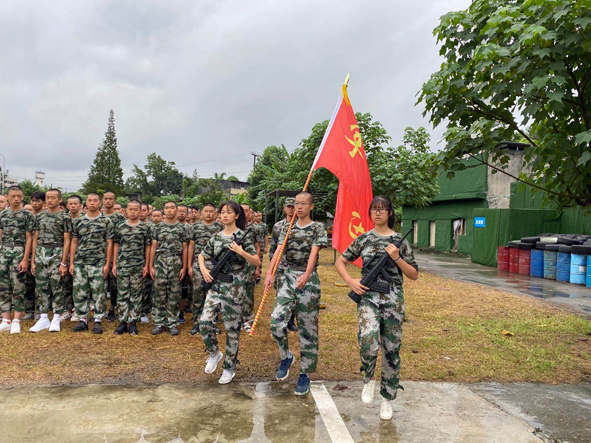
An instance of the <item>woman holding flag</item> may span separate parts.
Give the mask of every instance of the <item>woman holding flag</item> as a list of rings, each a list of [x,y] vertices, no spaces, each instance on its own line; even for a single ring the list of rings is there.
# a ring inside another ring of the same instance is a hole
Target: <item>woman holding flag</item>
[[[364,233],[355,239],[338,259],[335,265],[337,271],[355,293],[362,297],[357,307],[359,331],[358,338],[360,347],[361,369],[364,374],[364,386],[361,400],[366,404],[371,404],[373,400],[375,384],[374,376],[379,349],[382,348],[382,359],[381,392],[382,400],[380,419],[390,420],[392,416],[391,400],[396,399],[397,389],[404,389],[399,383],[400,359],[399,354],[402,336],[402,324],[404,316],[403,275],[413,280],[418,279],[418,267],[409,243],[393,230],[395,221],[393,208],[391,202],[387,197],[379,196],[372,199],[369,208],[369,215],[375,225],[374,229]],[[380,256],[386,252],[391,258],[384,268],[390,278],[386,282],[389,287],[389,292],[381,293],[362,285],[359,279],[353,279],[346,269],[346,264],[361,258],[365,267],[376,260],[376,256]],[[402,240],[399,248],[395,245]]]

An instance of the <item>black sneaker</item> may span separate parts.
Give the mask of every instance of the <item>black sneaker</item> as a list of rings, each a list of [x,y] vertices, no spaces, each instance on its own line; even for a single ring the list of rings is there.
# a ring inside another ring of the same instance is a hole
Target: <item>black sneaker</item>
[[[172,336],[176,336],[180,334],[180,331],[175,327],[171,327],[173,328],[169,328],[169,334]]]
[[[110,309],[108,312],[107,319],[109,322],[113,322],[116,321],[116,318],[114,309]]]
[[[295,321],[295,314],[292,314],[289,321],[288,320],[287,329],[290,331],[297,332],[298,329],[296,324]]]
[[[198,323],[197,325],[196,323],[190,331],[190,334],[193,335],[199,334],[200,331]]]
[[[129,323],[129,328],[128,328],[130,336],[131,335],[138,335],[138,332],[136,322],[135,320],[134,320]]]
[[[191,306],[190,308],[189,304],[187,304],[184,309],[184,312],[187,313],[192,313]]]
[[[179,321],[181,323],[185,323],[184,312],[180,312]]]
[[[72,327],[72,332],[77,332],[88,331],[89,328],[87,323],[83,321],[80,321],[73,329]]]
[[[308,394],[310,386],[310,380],[307,374],[301,373],[298,379],[298,383],[294,393],[295,395],[302,396]]]
[[[94,324],[92,332],[94,334],[101,334],[103,333],[102,326],[101,322],[94,322]]]
[[[163,333],[164,331],[164,327],[162,326],[155,326],[152,331],[151,334],[154,335],[158,335]]]
[[[128,332],[127,322],[121,322],[119,326],[115,329],[113,333],[116,335],[123,335],[123,334]]]

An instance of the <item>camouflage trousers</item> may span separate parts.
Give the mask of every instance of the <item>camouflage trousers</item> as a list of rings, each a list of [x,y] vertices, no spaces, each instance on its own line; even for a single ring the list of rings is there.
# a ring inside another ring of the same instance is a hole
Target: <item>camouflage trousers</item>
[[[187,302],[186,303],[190,306],[192,302],[193,290],[193,282],[191,278],[187,275],[186,275],[182,282],[182,294],[181,299],[187,300]]]
[[[111,309],[118,305],[117,301],[118,293],[118,279],[113,274],[111,270],[106,281],[106,290],[110,296],[110,303]]]
[[[244,272],[240,272],[233,275],[234,279],[232,283],[227,283],[216,281],[212,287],[208,292],[199,322],[199,328],[205,345],[207,350],[210,354],[216,354],[219,350],[217,336],[215,330],[215,322],[217,318],[217,313],[220,312],[226,333],[226,340],[225,357],[223,365],[223,369],[235,369],[239,347],[239,342],[245,295],[245,282],[246,276]]]
[[[201,283],[203,279],[198,263],[193,265],[193,289],[192,302],[193,322],[195,325],[199,324],[199,320],[203,311],[205,300],[208,292]],[[211,263],[207,263],[209,269]]]
[[[74,309],[73,296],[73,279],[72,275],[68,273],[64,278],[64,309],[70,311]]]
[[[282,280],[285,269],[283,268],[277,268],[275,275],[274,282],[274,287],[275,291],[278,291],[281,285]]]
[[[117,281],[118,288],[117,301],[118,317],[120,322],[129,322],[138,320],[141,314],[141,308],[144,285],[144,280],[142,277],[143,268],[137,269],[122,269],[118,270]]]
[[[155,326],[166,326],[170,328],[179,326],[180,305],[182,286],[179,280],[179,275],[182,268],[182,258],[179,256],[159,256],[157,255],[155,259],[155,273],[154,290],[152,302],[152,320]]]
[[[361,366],[360,370],[364,373],[364,382],[368,383],[373,377],[375,372],[378,353],[381,347],[382,352],[381,395],[385,398],[391,400],[395,398],[398,389],[404,389],[399,384],[400,360],[399,352],[401,347],[402,331],[402,324],[405,310],[403,292],[402,288],[398,286],[393,286],[388,294],[381,294],[371,291],[364,294],[357,308],[358,322],[359,327],[358,338],[360,349]]]
[[[281,285],[276,297],[272,314],[270,327],[272,335],[279,348],[281,360],[289,357],[288,334],[287,325],[293,311],[296,315],[300,348],[300,362],[301,372],[309,374],[316,370],[318,358],[318,320],[320,297],[320,282],[317,272],[313,272],[302,290],[296,288],[297,279],[305,272],[288,268],[284,272]]]
[[[248,263],[245,267],[246,288],[245,286],[246,296],[244,302],[243,316],[242,321],[245,322],[252,322],[254,319],[254,302],[255,280],[255,274],[256,268]]]
[[[36,291],[36,279],[30,271],[31,265],[29,261],[29,269],[26,273],[25,286],[26,287],[25,294],[25,313],[35,313]]]
[[[77,316],[81,319],[88,317],[91,302],[94,302],[94,316],[95,320],[100,320],[106,315],[106,308],[105,281],[103,277],[104,264],[94,264],[74,263],[73,291],[73,298]]]
[[[23,258],[24,252],[24,247],[18,246],[13,247],[1,246],[0,249],[0,309],[2,313],[9,313],[13,304],[16,312],[25,312],[25,294],[26,288],[25,284],[26,278],[26,273],[19,273],[18,267]]]
[[[154,283],[150,276],[143,279],[143,286],[142,295],[141,306],[140,310],[142,314],[146,315],[150,313],[152,309],[152,303],[153,291]]]
[[[64,302],[65,290],[64,279],[59,272],[63,251],[63,247],[43,247],[39,246],[36,250],[35,260],[36,276],[36,297],[39,308],[39,312],[46,314],[51,310],[56,314],[62,314],[64,310]]]

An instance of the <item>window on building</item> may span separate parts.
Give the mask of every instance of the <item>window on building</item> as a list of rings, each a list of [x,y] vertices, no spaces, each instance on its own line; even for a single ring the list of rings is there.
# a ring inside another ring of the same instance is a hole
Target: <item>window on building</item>
[[[436,244],[435,240],[436,230],[436,222],[433,220],[429,222],[430,228],[430,247],[434,248]]]
[[[416,245],[418,244],[418,222],[417,220],[413,220],[412,223],[412,227],[414,228],[413,233],[413,244]]]

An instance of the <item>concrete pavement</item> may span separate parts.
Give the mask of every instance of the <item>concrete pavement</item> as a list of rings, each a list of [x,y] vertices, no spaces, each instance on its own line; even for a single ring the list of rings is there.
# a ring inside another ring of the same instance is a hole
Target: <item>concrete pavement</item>
[[[536,297],[568,308],[575,312],[591,316],[591,288],[572,284],[500,271],[495,268],[474,263],[468,257],[452,253],[443,253],[415,250],[415,256],[421,270],[429,272],[456,280],[487,285],[503,291]]]
[[[405,388],[393,403],[394,417],[389,423],[379,419],[380,397],[377,389],[373,405],[365,406],[360,399],[362,382],[314,382],[312,393],[304,397],[293,396],[293,383],[266,382],[262,383],[238,383],[222,386],[213,383],[204,385],[125,386],[93,385],[78,387],[45,387],[0,390],[0,441],[37,442],[235,442],[394,442],[539,442],[544,437],[572,442],[583,442],[591,433],[591,388],[587,386],[554,387],[530,384],[503,385],[491,384],[466,385],[450,383],[402,382]],[[577,418],[573,421],[562,420],[567,416]]]

